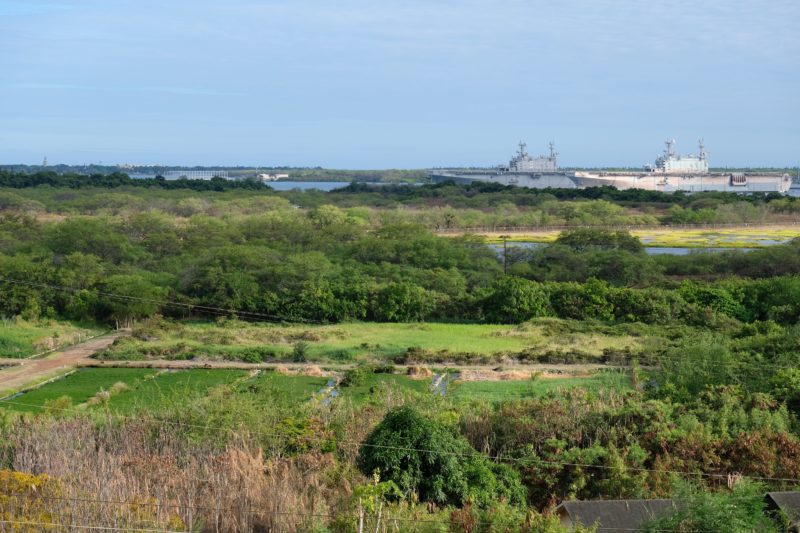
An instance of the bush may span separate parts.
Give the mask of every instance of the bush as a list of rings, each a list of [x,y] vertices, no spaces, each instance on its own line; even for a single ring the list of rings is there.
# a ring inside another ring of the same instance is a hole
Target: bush
[[[549,312],[549,302],[547,292],[541,284],[512,276],[508,276],[500,279],[494,284],[489,294],[483,302],[483,308],[487,321],[495,323],[520,323],[535,317],[547,316]]]
[[[343,387],[357,386],[363,384],[366,380],[368,375],[372,373],[372,368],[365,365],[360,365],[353,368],[346,370],[340,384]]]
[[[639,253],[644,249],[641,241],[636,237],[625,231],[613,231],[604,229],[590,228],[577,228],[562,232],[556,240],[556,243],[574,248],[578,250],[584,250],[591,247],[626,250],[630,252]]]
[[[592,319],[611,321],[614,317],[614,305],[610,300],[612,291],[606,282],[591,278],[584,284],[570,283],[555,284],[551,288],[551,304],[556,315],[562,318],[569,318],[581,320]]]
[[[725,531],[757,531],[767,533],[777,531],[776,525],[764,513],[765,509],[764,494],[767,489],[759,484],[743,481],[737,484],[731,492],[714,493],[704,492],[688,485],[679,491],[681,502],[679,510],[671,515],[650,521],[641,529],[646,532]]]
[[[267,360],[273,359],[277,356],[275,350],[265,347],[256,347],[252,348],[246,348],[236,353],[237,358],[244,362],[251,363],[261,363]]]
[[[292,361],[296,363],[302,363],[307,361],[308,343],[304,341],[300,341],[294,344],[292,352]]]
[[[525,491],[516,472],[505,465],[497,464],[475,451],[466,440],[442,424],[428,419],[409,406],[391,410],[366,439],[360,450],[357,462],[359,469],[366,475],[377,473],[382,480],[394,481],[407,498],[416,493],[420,500],[446,505],[460,505],[472,503],[480,507],[486,507],[503,501],[517,506],[525,501]]]
[[[391,364],[383,364],[381,365],[377,365],[373,367],[373,372],[377,374],[394,374],[396,371],[396,367]]]
[[[381,288],[377,293],[373,303],[373,315],[377,321],[400,322],[417,321],[426,319],[435,307],[435,302],[431,293],[418,285],[406,282],[391,283]]]
[[[351,361],[356,357],[351,351],[344,349],[340,349],[332,351],[328,354],[329,358],[335,361],[342,362]]]

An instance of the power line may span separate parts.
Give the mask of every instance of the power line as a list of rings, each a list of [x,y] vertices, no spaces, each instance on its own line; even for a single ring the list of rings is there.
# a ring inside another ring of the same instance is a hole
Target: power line
[[[129,301],[138,301],[156,304],[168,307],[176,307],[208,314],[215,316],[235,316],[247,319],[261,319],[267,322],[278,323],[282,322],[319,325],[330,325],[329,322],[319,321],[294,317],[283,317],[271,314],[230,308],[225,308],[180,302],[172,300],[160,300],[124,295],[102,291],[91,290],[95,294],[106,297]],[[739,366],[740,370],[745,369],[755,372],[752,366],[756,365],[760,368],[772,368],[785,369],[796,368],[800,365],[787,365],[765,362],[751,362],[729,361],[725,362],[714,362],[713,365],[720,366]],[[65,286],[25,281],[0,276],[0,282],[4,282],[70,292],[78,292],[89,289],[83,289]],[[664,354],[652,357],[657,362],[664,360],[691,360],[690,356],[686,358],[679,355],[669,356]],[[627,357],[628,360],[651,359],[647,356],[637,355]]]
[[[144,533],[185,533],[185,531],[179,531],[175,530],[138,528],[106,526],[97,526],[73,524],[52,523],[48,522],[14,520],[0,519],[0,524],[21,525],[30,525],[56,527],[67,529],[75,528],[89,530],[114,531],[120,531]]]
[[[288,318],[260,312],[231,309],[169,300],[161,300],[125,295],[95,290],[91,290],[92,294],[129,301],[135,301],[155,304],[167,307],[174,307],[207,313],[226,316],[234,315],[249,318],[257,318],[273,322],[292,322],[318,324],[327,324],[326,322],[297,318]],[[67,286],[33,282],[0,276],[0,282],[23,285],[75,293],[90,289],[83,289]]]
[[[96,294],[133,301],[141,301],[165,305],[170,305],[207,312],[241,315],[242,314],[284,320],[275,315],[191,304],[180,302],[150,299],[97,291]],[[0,277],[0,281],[25,285],[75,292],[83,290],[77,288],[55,285],[23,281],[4,277]],[[730,474],[711,474],[696,472],[685,472],[648,469],[626,466],[625,469],[655,473],[666,473],[696,476],[719,477],[724,477]],[[227,431],[235,431],[231,428],[225,428],[162,420],[160,422],[165,424],[178,425],[203,429],[215,429]],[[540,462],[565,466],[613,469],[617,468],[603,465],[596,465],[581,463],[566,463],[540,460]],[[389,447],[364,443],[355,443],[364,446],[368,446],[389,448],[397,450],[413,451],[423,453],[456,453],[397,447]],[[795,482],[800,482],[800,479],[745,476],[750,479]],[[489,456],[489,459],[500,461],[531,461],[531,458],[518,458],[498,456],[494,457]],[[44,406],[11,401],[3,401],[2,403],[39,408],[44,408]],[[758,365],[764,367],[771,366],[777,368],[797,368],[792,366],[762,364]],[[50,407],[51,409],[68,411],[68,408],[60,408]],[[271,436],[292,436],[287,434],[273,434]],[[730,361],[731,365],[741,363]],[[119,415],[114,415],[123,418],[132,418]],[[343,443],[347,441],[337,441]],[[463,456],[466,454],[457,454]]]
[[[96,503],[111,505],[130,505],[136,507],[148,507],[222,511],[233,511],[242,513],[248,516],[268,515],[289,516],[295,516],[332,519],[343,515],[291,511],[271,510],[244,511],[235,507],[204,506],[183,504],[172,504],[156,502],[135,502],[69,497],[61,497],[38,494],[27,496],[10,493],[2,493],[6,496],[24,500],[49,500]],[[394,521],[403,522],[453,524],[453,520],[414,518],[406,518],[387,515],[380,518],[388,522]],[[84,526],[71,524],[63,527],[73,527],[91,529],[115,529],[140,532],[158,531],[163,533],[168,530],[118,528],[99,526]],[[598,527],[597,530],[629,531],[646,531],[639,528],[609,527]],[[730,494],[726,499],[750,502],[755,498],[746,496],[735,497]],[[648,531],[667,532],[673,530],[659,529],[648,529]],[[491,525],[491,522],[480,521],[479,525]],[[694,530],[686,530],[685,533],[702,533]],[[47,523],[30,522],[31,524],[52,525]],[[674,501],[686,501],[681,498],[673,498]],[[359,515],[354,515],[350,518],[357,519]],[[592,500],[601,502],[606,500]]]
[[[339,440],[334,439],[336,443],[344,445],[432,454],[441,454],[466,458],[478,456],[498,462],[535,463],[546,466],[550,465],[605,470],[626,470],[658,474],[670,474],[718,479],[725,479],[737,477],[760,481],[774,481],[794,483],[800,483],[800,478],[785,478],[762,476],[752,476],[735,473],[720,473],[692,472],[672,470],[661,470],[630,466],[620,466],[598,465],[587,463],[556,461],[551,461],[539,458],[517,457],[498,455],[493,456],[482,454],[477,451],[467,453],[407,447],[374,444],[347,439]],[[187,427],[208,431],[213,430],[224,432],[236,433],[237,429],[158,419],[153,419],[157,423],[170,426]],[[1,403],[60,411],[86,413],[76,408],[48,406],[6,400]],[[297,436],[289,433],[254,431],[255,435],[283,438]],[[148,422],[145,418],[122,415],[106,411],[107,415],[118,419]]]

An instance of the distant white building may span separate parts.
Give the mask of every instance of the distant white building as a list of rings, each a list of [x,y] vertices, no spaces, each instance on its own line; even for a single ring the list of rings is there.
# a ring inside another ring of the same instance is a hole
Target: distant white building
[[[289,174],[272,174],[262,173],[258,175],[258,179],[263,182],[276,181],[289,178]]]
[[[168,171],[164,174],[164,178],[168,180],[174,180],[184,178],[195,180],[209,180],[215,177],[221,177],[219,178],[229,179],[228,171],[218,170],[179,170],[177,171]]]

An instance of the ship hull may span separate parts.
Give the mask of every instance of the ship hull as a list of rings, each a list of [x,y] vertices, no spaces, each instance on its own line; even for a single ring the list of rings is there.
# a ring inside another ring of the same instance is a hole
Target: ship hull
[[[486,182],[530,188],[567,188],[572,189],[581,187],[574,178],[574,174],[563,172],[521,173],[514,172],[492,173],[488,172],[484,173],[477,172],[473,173],[465,172],[434,172],[429,175],[433,183],[452,181],[456,183],[465,184],[476,182]]]
[[[531,188],[581,188],[607,186],[621,190],[638,189],[666,192],[707,192],[711,191],[740,193],[771,192],[786,194],[792,184],[791,177],[784,175],[744,175],[744,179],[733,179],[732,174],[673,175],[654,173],[616,173],[570,172],[519,173],[511,172],[462,172],[440,171],[429,174],[433,183],[449,181],[464,184],[468,184],[476,181]]]
[[[665,192],[725,192],[740,193],[773,192],[787,194],[793,180],[788,175],[737,175],[716,173],[685,175],[675,175],[656,173],[633,174],[629,173],[599,173],[577,172],[574,177],[581,187],[612,186],[620,190],[629,189],[641,189]]]

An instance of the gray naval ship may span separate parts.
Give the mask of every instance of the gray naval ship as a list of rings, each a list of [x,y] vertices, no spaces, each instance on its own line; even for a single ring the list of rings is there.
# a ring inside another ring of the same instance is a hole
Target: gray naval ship
[[[604,172],[582,171],[574,172],[574,178],[582,187],[605,186],[612,186],[618,189],[629,189],[633,188],[666,192],[703,192],[764,193],[772,192],[786,194],[792,183],[791,176],[785,173],[755,172],[712,172],[709,168],[708,154],[703,139],[698,140],[699,154],[682,156],[675,151],[675,139],[665,141],[665,150],[655,161],[655,165],[646,165],[642,171],[634,172]]]
[[[470,183],[474,181],[492,182],[504,185],[512,185],[531,188],[579,188],[580,186],[574,177],[574,172],[567,172],[558,170],[557,159],[558,154],[555,150],[554,142],[549,143],[549,155],[541,155],[535,158],[528,154],[526,143],[520,141],[517,153],[513,156],[507,165],[501,165],[487,169],[439,169],[428,172],[432,182],[437,183],[448,181],[453,181],[457,183]]]
[[[631,188],[669,192],[699,192],[712,191],[741,193],[768,192],[787,193],[792,183],[791,175],[780,173],[744,173],[710,172],[704,141],[700,139],[698,155],[681,156],[674,150],[675,140],[665,141],[666,149],[656,160],[654,165],[647,165],[640,171],[617,172],[613,171],[579,171],[575,172],[559,171],[557,163],[557,154],[552,141],[549,145],[549,156],[542,155],[534,158],[527,153],[525,142],[520,142],[518,151],[508,164],[482,170],[440,169],[428,173],[434,183],[450,180],[459,183],[479,181],[533,188],[579,188],[609,186],[622,190]]]

